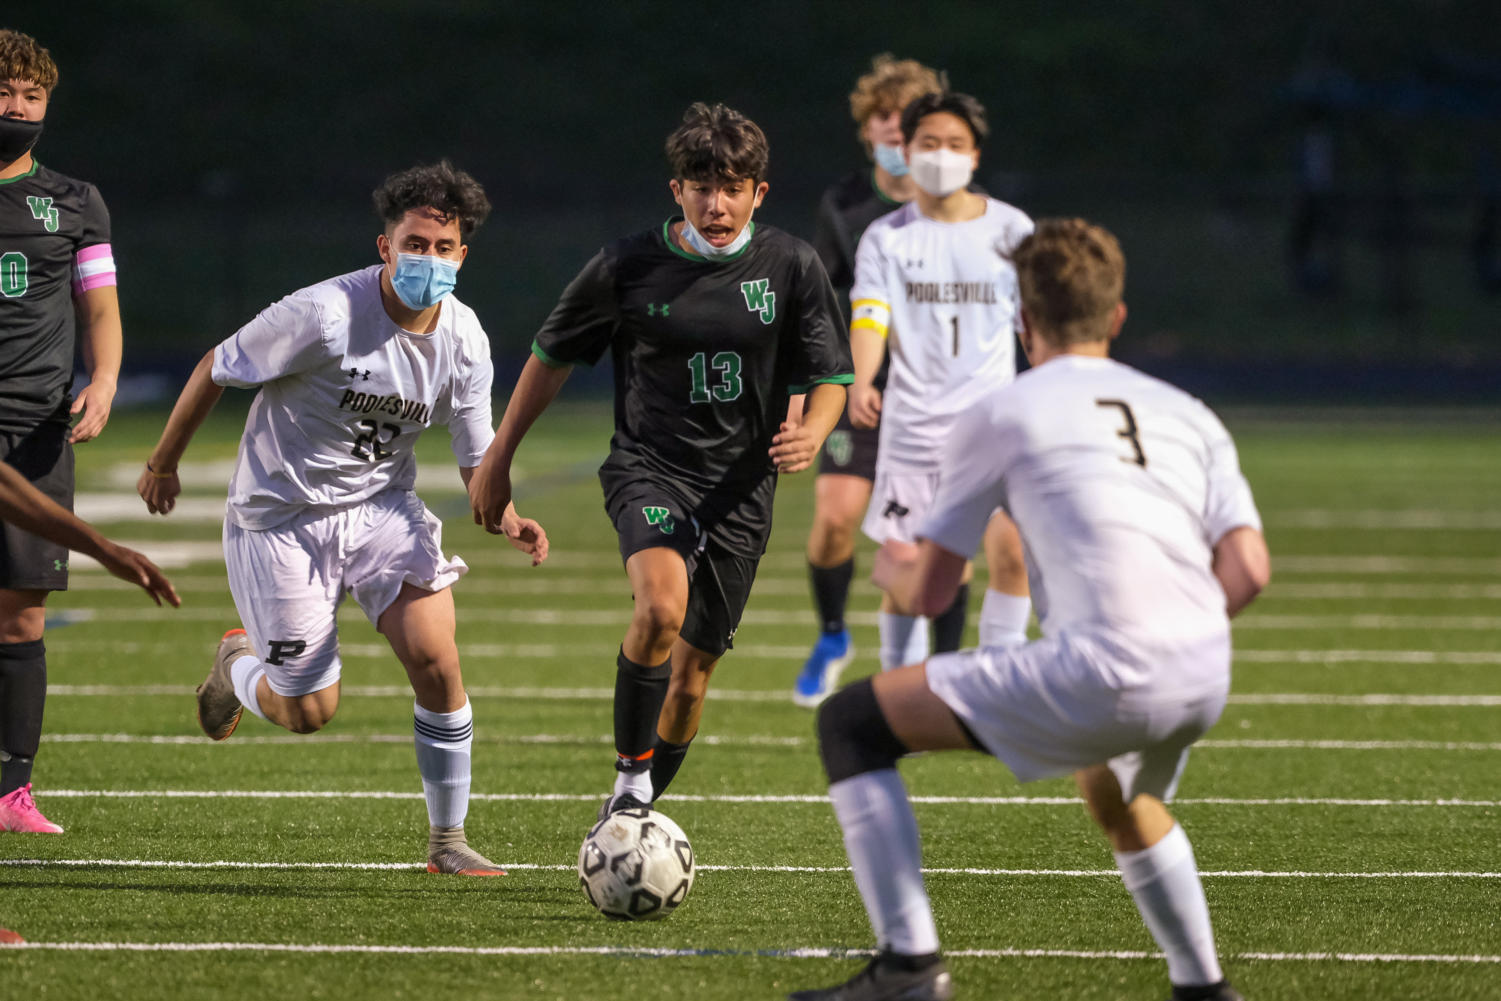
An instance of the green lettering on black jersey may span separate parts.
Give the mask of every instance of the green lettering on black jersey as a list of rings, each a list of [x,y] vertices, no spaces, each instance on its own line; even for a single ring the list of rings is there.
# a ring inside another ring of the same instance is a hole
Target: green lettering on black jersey
[[[759,313],[763,324],[770,324],[774,321],[776,293],[769,291],[769,279],[759,279],[740,283],[740,288],[744,296],[748,310]]]

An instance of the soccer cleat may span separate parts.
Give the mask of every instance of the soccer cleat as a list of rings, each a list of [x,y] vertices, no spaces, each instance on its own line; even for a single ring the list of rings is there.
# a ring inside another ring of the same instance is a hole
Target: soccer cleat
[[[22,944],[26,941],[19,934],[6,928],[0,927],[0,946]]]
[[[788,1001],[950,1001],[954,996],[952,978],[941,959],[920,970],[903,969],[890,958],[890,954],[882,951],[848,982],[827,988],[794,992],[788,995]]]
[[[31,784],[27,783],[0,799],[0,831],[24,833],[63,833],[62,827],[46,819],[38,809],[31,795]]]
[[[503,868],[490,861],[464,843],[459,843],[430,849],[427,865],[427,872],[472,876],[503,876],[508,874]]]
[[[625,810],[634,809],[651,809],[651,804],[643,802],[631,793],[623,793],[619,795],[607,796],[597,812],[597,821],[602,821],[612,814]]]
[[[251,653],[250,643],[244,629],[238,628],[227,631],[220,641],[212,668],[204,682],[196,689],[198,722],[205,734],[215,741],[222,741],[233,733],[243,712],[243,707],[234,692],[230,669],[235,660]]]
[[[847,629],[838,632],[824,633],[820,636],[796,680],[792,699],[795,705],[807,708],[815,708],[833,692],[841,672],[853,660],[854,652],[851,635]]]
[[[1174,986],[1168,1001],[1245,1001],[1242,995],[1231,986],[1227,979],[1223,979],[1212,985],[1190,987]]]

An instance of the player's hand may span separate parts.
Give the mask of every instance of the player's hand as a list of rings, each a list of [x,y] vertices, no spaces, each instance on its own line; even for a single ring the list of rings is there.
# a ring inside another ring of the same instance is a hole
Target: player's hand
[[[516,513],[513,505],[508,505],[502,517],[501,531],[515,548],[531,556],[533,567],[540,565],[547,557],[549,550],[549,542],[545,531],[539,523],[532,519],[522,518]]]
[[[141,553],[106,540],[98,558],[107,570],[116,577],[139,586],[160,606],[164,599],[174,607],[180,607],[181,601],[171,582],[156,565]]]
[[[768,453],[780,473],[795,473],[809,468],[823,442],[804,426],[784,422],[780,426],[780,432],[774,436]]]
[[[79,392],[70,409],[70,413],[75,416],[82,413],[82,417],[72,429],[69,440],[73,445],[96,438],[107,423],[116,389],[115,384],[95,380]]]
[[[497,462],[492,463],[488,453],[470,479],[469,492],[474,522],[492,534],[504,534],[502,522],[512,499],[512,485],[508,468],[502,466]]]
[[[856,383],[850,387],[847,407],[851,425],[861,429],[872,429],[878,426],[882,407],[882,393],[872,385]]]
[[[173,510],[177,496],[181,493],[182,488],[176,469],[167,474],[156,474],[148,467],[143,470],[137,484],[138,493],[146,503],[149,513],[166,515]]]

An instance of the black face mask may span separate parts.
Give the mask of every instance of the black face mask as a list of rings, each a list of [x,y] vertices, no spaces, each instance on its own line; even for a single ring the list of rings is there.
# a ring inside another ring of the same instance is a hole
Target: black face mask
[[[0,117],[0,165],[8,165],[19,159],[32,149],[38,140],[43,130],[43,121],[27,121],[19,118],[7,117]]]

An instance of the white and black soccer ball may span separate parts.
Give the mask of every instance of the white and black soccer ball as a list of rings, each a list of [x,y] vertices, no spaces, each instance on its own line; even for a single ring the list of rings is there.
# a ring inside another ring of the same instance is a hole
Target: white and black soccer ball
[[[694,857],[692,847],[682,829],[667,816],[647,808],[620,810],[595,825],[587,834],[579,850],[578,871],[580,884],[587,899],[601,914],[616,920],[651,920],[665,918],[685,900],[694,880]]]

